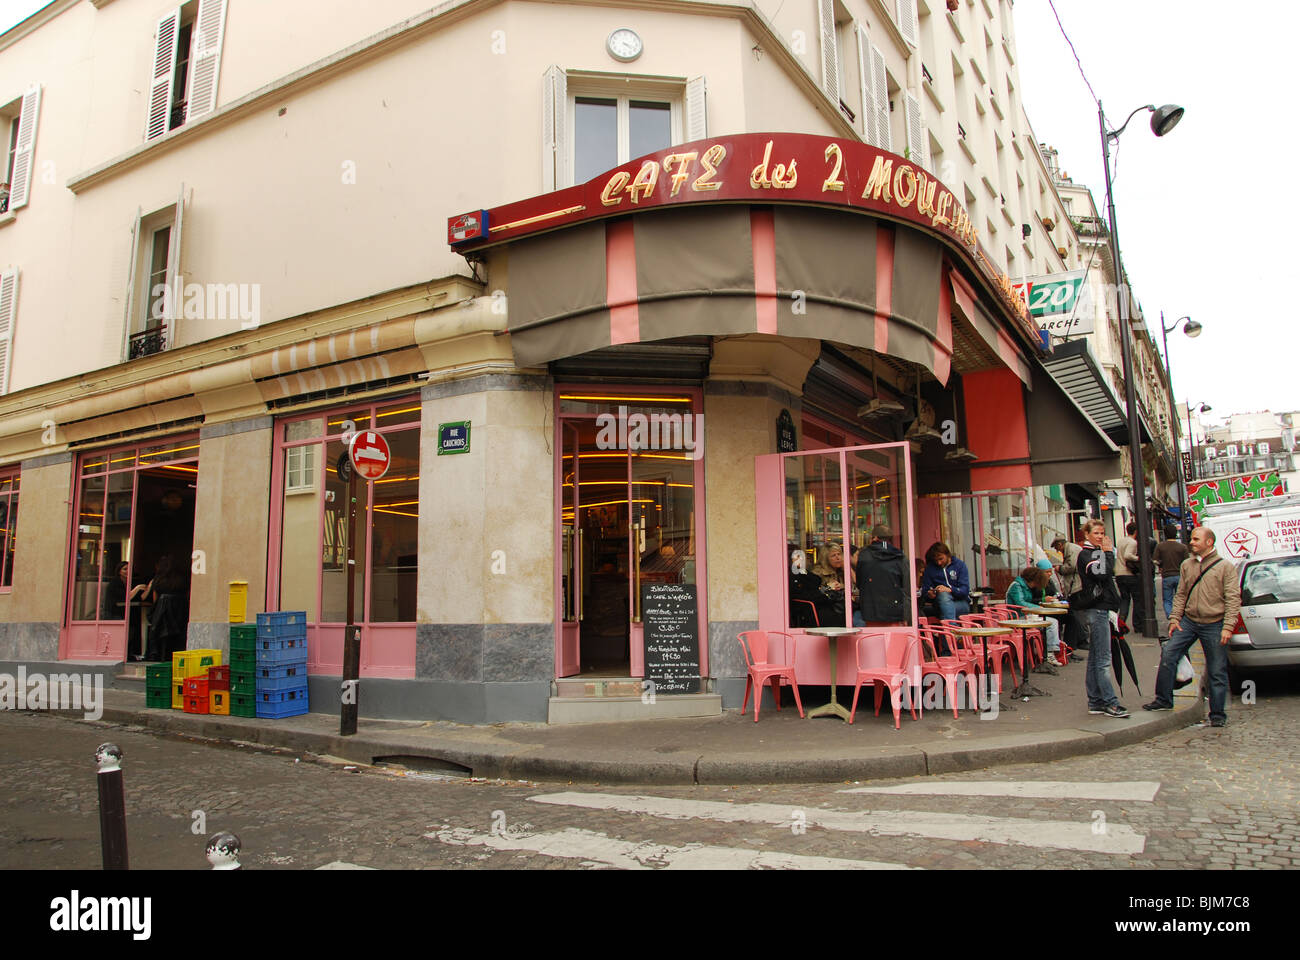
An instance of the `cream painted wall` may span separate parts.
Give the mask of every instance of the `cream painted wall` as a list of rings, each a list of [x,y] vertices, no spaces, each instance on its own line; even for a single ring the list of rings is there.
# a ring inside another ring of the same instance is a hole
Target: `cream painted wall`
[[[227,622],[228,614],[229,580],[248,581],[248,619],[266,608],[266,577],[272,430],[268,428],[201,440],[195,511],[194,549],[204,551],[206,575],[192,575],[190,618],[193,622]]]
[[[72,462],[22,470],[21,478],[13,586],[4,620],[11,622],[62,622],[66,589],[64,579],[66,574],[72,476]]]

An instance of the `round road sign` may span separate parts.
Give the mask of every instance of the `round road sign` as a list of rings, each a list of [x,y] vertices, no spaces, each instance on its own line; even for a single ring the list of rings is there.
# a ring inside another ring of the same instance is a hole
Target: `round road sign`
[[[362,431],[355,433],[349,445],[349,456],[359,477],[369,481],[374,481],[384,476],[390,466],[390,446],[381,434],[371,431]]]

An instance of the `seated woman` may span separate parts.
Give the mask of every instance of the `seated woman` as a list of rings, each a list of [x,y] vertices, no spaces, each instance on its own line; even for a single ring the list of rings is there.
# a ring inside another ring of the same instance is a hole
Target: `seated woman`
[[[1012,582],[1008,589],[1006,599],[1007,605],[1021,608],[1038,606],[1044,598],[1044,592],[1050,577],[1050,571],[1034,566],[1025,568]],[[1049,662],[1063,665],[1065,661],[1061,657],[1058,625],[1052,617],[1041,617],[1049,622],[1045,628],[1046,648]]]
[[[803,627],[819,625],[820,614],[814,612],[817,603],[822,600],[821,587],[821,578],[814,574],[808,573],[806,567],[806,556],[803,550],[797,549],[791,551],[790,580],[790,627]]]
[[[821,597],[817,604],[819,620],[822,626],[843,626],[845,619],[844,590],[844,555],[842,547],[837,543],[828,543],[819,553],[819,560],[813,567],[811,572],[821,578]],[[855,587],[855,599],[857,594]]]
[[[970,589],[968,569],[963,561],[952,556],[951,550],[945,542],[935,542],[926,552],[926,566],[921,579],[921,601],[936,610],[940,619],[955,619],[960,615],[970,613],[969,597]]]

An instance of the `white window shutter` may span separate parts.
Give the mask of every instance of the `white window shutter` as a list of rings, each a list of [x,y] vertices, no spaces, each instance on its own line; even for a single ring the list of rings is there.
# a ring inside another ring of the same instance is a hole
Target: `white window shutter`
[[[570,185],[569,162],[569,145],[566,133],[567,109],[567,77],[565,71],[553,64],[544,75],[543,92],[543,192],[549,192]]]
[[[818,0],[818,13],[822,60],[822,86],[828,96],[837,107],[840,99],[839,86],[839,74],[837,50],[834,0]]]
[[[33,170],[34,143],[40,107],[41,89],[40,85],[34,85],[24,93],[22,100],[18,134],[16,144],[8,209],[12,211],[25,206],[28,200]]]
[[[9,389],[13,334],[18,290],[18,272],[16,268],[0,274],[0,393],[7,393]]]
[[[179,317],[183,316],[183,277],[181,273],[181,252],[185,191],[185,186],[182,182],[176,204],[174,221],[170,232],[166,281],[174,295],[167,298],[165,349],[170,349],[175,342],[176,328]]]
[[[876,127],[878,139],[875,144],[884,150],[893,152],[892,125],[890,111],[887,69],[883,53],[873,45],[869,45],[872,79],[875,97]]]
[[[913,47],[919,46],[919,20],[917,4],[916,0],[897,0],[897,16],[896,21],[900,31],[906,41]]]
[[[176,8],[163,16],[158,21],[151,72],[151,79],[146,134],[147,141],[167,134],[173,93],[175,69],[180,26],[180,9]]]
[[[199,0],[193,33],[189,89],[186,96],[188,121],[212,112],[215,108],[227,0]]]
[[[707,111],[705,78],[701,76],[690,79],[686,85],[685,98],[685,124],[686,128],[685,139],[688,142],[707,138]]]
[[[861,92],[861,108],[863,137],[866,142],[873,144],[878,143],[876,129],[876,103],[867,42],[865,31],[860,24],[855,24],[855,32]]]
[[[928,169],[927,136],[919,100],[910,90],[905,92],[905,111],[907,146],[911,162],[915,165]]]

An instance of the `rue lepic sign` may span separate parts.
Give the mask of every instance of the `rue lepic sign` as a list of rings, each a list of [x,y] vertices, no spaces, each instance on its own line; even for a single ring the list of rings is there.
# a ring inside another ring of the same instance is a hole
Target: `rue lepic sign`
[[[1040,328],[1054,337],[1076,336],[1093,332],[1095,328],[1092,301],[1085,279],[1086,271],[1075,271],[1030,278],[1024,283],[1015,285],[1016,292],[1027,303],[1031,316]]]

